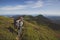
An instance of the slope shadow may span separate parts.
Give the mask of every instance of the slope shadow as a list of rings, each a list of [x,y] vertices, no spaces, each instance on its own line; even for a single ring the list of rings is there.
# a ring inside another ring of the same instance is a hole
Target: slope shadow
[[[12,33],[16,33],[17,35],[17,33],[13,28],[9,27],[10,28],[6,28]]]
[[[59,24],[51,23],[47,26],[53,29],[54,30],[60,30],[60,25]]]

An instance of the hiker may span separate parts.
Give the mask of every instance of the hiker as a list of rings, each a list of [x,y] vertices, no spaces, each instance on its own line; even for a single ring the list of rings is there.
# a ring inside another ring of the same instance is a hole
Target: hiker
[[[16,24],[18,31],[18,37],[22,36],[21,35],[23,23],[23,17],[19,17],[19,18],[20,19],[16,20]]]

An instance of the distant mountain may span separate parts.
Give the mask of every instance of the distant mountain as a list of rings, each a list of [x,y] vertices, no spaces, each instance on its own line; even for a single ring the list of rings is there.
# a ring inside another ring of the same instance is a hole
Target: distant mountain
[[[51,21],[57,24],[60,24],[60,16],[49,16],[46,18],[50,18],[48,19],[53,20]]]
[[[60,21],[60,17],[52,16],[44,17],[46,16],[40,15],[35,16],[29,15],[14,15],[13,18],[17,19],[18,17],[23,16],[24,20],[25,20],[31,23],[41,25],[46,25],[54,30],[60,30],[60,23],[59,25]],[[59,20],[59,21],[58,22],[58,20]]]
[[[60,30],[60,25],[56,23],[52,20],[51,19],[46,17],[42,15],[37,15],[39,16],[24,16],[25,20],[26,20],[32,23],[37,23],[39,25],[45,25],[49,27],[54,30]]]

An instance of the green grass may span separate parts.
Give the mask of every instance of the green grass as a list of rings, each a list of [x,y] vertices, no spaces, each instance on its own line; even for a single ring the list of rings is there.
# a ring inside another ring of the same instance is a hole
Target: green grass
[[[15,33],[11,33],[8,29],[9,27],[13,28],[13,25],[10,23],[12,23],[12,19],[11,19],[7,17],[0,16],[0,40],[15,40],[16,36],[16,34]]]
[[[43,28],[45,27],[40,27],[36,25],[34,25],[28,22],[25,22],[24,26],[25,28],[23,35],[22,40],[58,40],[58,39],[55,35],[54,31],[49,29]]]
[[[40,25],[40,26],[35,23],[37,22],[32,22],[24,21],[24,25],[23,28],[24,26],[23,33],[23,34],[21,38],[23,39],[21,40],[57,40],[59,39],[55,36],[55,32],[51,29],[42,25]],[[13,19],[6,17],[4,17],[0,16],[0,40],[16,40],[16,37],[17,35],[14,31],[16,31],[16,30],[13,25],[12,22],[13,24]],[[12,28],[14,30],[13,32],[13,33],[8,30],[8,28]]]

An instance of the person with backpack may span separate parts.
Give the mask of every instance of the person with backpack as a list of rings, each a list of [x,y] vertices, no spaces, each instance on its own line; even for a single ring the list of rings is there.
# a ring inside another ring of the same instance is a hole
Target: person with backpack
[[[18,31],[18,36],[17,36],[19,40],[20,35],[21,36],[23,24],[23,17],[19,17],[19,18],[20,19],[16,20],[16,24]]]

